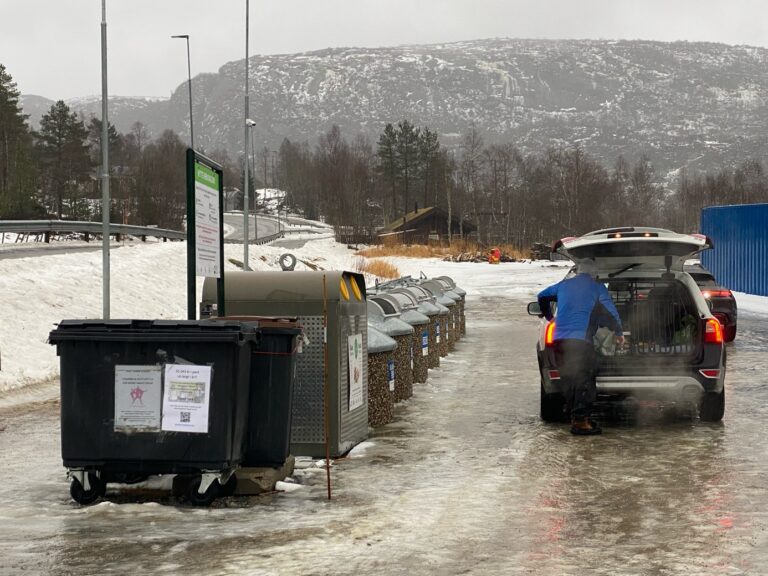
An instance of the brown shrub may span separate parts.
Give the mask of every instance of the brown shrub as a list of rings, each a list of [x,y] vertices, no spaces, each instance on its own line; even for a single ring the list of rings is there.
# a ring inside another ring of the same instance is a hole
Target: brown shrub
[[[462,240],[455,241],[449,246],[424,245],[416,244],[397,244],[373,246],[355,253],[368,258],[389,257],[436,258],[443,258],[448,255],[455,256],[466,253],[488,253],[489,248],[480,245],[473,241]],[[523,259],[527,257],[525,253],[510,245],[501,244],[493,246],[500,249],[502,254],[517,259]]]
[[[384,260],[376,259],[369,259],[361,255],[356,259],[355,268],[358,272],[371,274],[380,278],[385,278],[390,279],[399,278],[401,275],[397,267]]]

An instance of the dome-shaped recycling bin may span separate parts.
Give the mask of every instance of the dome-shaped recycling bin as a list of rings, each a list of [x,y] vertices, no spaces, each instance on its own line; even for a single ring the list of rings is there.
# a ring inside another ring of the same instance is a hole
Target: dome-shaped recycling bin
[[[368,300],[368,324],[383,332],[395,340],[398,346],[394,353],[395,365],[395,403],[410,398],[413,393],[413,342],[415,330],[411,325],[399,319],[395,316],[387,316],[379,304],[370,300]]]
[[[385,316],[392,316],[397,315],[396,317],[412,326],[414,330],[411,352],[413,383],[426,383],[428,376],[429,328],[430,324],[429,317],[417,311],[415,303],[409,298],[403,295],[382,293],[370,296],[370,301],[375,302],[383,311]]]
[[[448,337],[447,339],[448,328],[451,312],[447,305],[449,301],[445,299],[441,302],[439,297],[434,295],[428,290],[420,285],[412,285],[404,288],[416,296],[416,298],[423,302],[427,301],[437,307],[438,311],[438,316],[434,319],[436,335],[435,336],[435,344],[441,357],[447,356],[448,352]],[[449,302],[453,305],[453,300]]]
[[[433,278],[433,279],[443,284],[453,292],[460,296],[461,300],[460,305],[460,310],[461,324],[460,331],[462,336],[466,334],[466,315],[465,313],[466,297],[467,292],[456,284],[452,278],[448,276],[441,276]]]
[[[456,342],[460,336],[460,330],[461,320],[459,303],[461,298],[456,293],[449,290],[441,283],[434,280],[425,280],[418,285],[425,289],[433,295],[436,299],[438,304],[442,304],[448,308],[450,312],[445,333],[445,338],[448,351],[454,350]]]
[[[434,298],[422,289],[415,290],[413,286],[393,289],[385,292],[403,302],[403,307],[415,307],[418,312],[429,318],[428,329],[427,363],[429,368],[437,368],[440,364],[439,336],[440,326],[440,308],[433,302]]]
[[[397,347],[396,341],[369,324],[367,328],[368,339],[368,421],[370,426],[376,427],[392,422],[394,415],[395,379],[396,374],[394,353]]]

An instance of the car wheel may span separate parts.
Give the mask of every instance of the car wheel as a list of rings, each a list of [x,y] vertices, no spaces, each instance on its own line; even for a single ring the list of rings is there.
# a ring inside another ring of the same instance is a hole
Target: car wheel
[[[737,328],[735,324],[734,325],[726,326],[725,329],[725,341],[728,342],[733,342],[736,336],[736,332]]]
[[[563,421],[564,397],[560,394],[546,394],[542,382],[540,389],[540,416],[543,421],[548,422],[559,422]]]
[[[707,393],[703,395],[699,411],[700,420],[708,422],[718,422],[722,420],[724,414],[725,404],[725,389],[719,393]]]

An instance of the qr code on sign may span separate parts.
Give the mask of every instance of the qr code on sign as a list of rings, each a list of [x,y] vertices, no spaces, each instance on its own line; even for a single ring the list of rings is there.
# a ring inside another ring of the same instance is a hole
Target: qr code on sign
[[[180,422],[183,423],[190,423],[190,417],[191,413],[182,411],[181,413],[180,411]]]

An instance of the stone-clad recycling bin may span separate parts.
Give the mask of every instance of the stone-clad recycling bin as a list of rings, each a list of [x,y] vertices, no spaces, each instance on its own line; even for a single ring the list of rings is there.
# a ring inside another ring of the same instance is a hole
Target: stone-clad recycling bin
[[[368,319],[369,325],[384,333],[395,340],[397,347],[394,353],[395,365],[395,402],[406,400],[413,395],[413,367],[414,363],[413,350],[414,327],[394,316],[387,317],[379,304],[369,299],[368,304]]]
[[[407,301],[406,307],[415,307],[418,312],[428,317],[429,320],[428,327],[427,360],[428,368],[434,368],[439,367],[440,363],[439,337],[440,323],[440,310],[437,305],[432,302],[433,298],[425,295],[425,290],[415,291],[410,287],[395,288],[386,292],[386,294],[390,294],[395,297]]]
[[[413,383],[426,383],[428,376],[429,326],[430,322],[429,317],[417,311],[415,302],[410,298],[404,295],[390,294],[385,292],[370,296],[370,300],[376,303],[383,311],[386,316],[396,317],[412,326],[414,330],[411,352]]]
[[[368,385],[368,405],[369,425],[374,428],[391,422],[394,416],[396,368],[394,354],[398,346],[395,340],[368,324]]]

